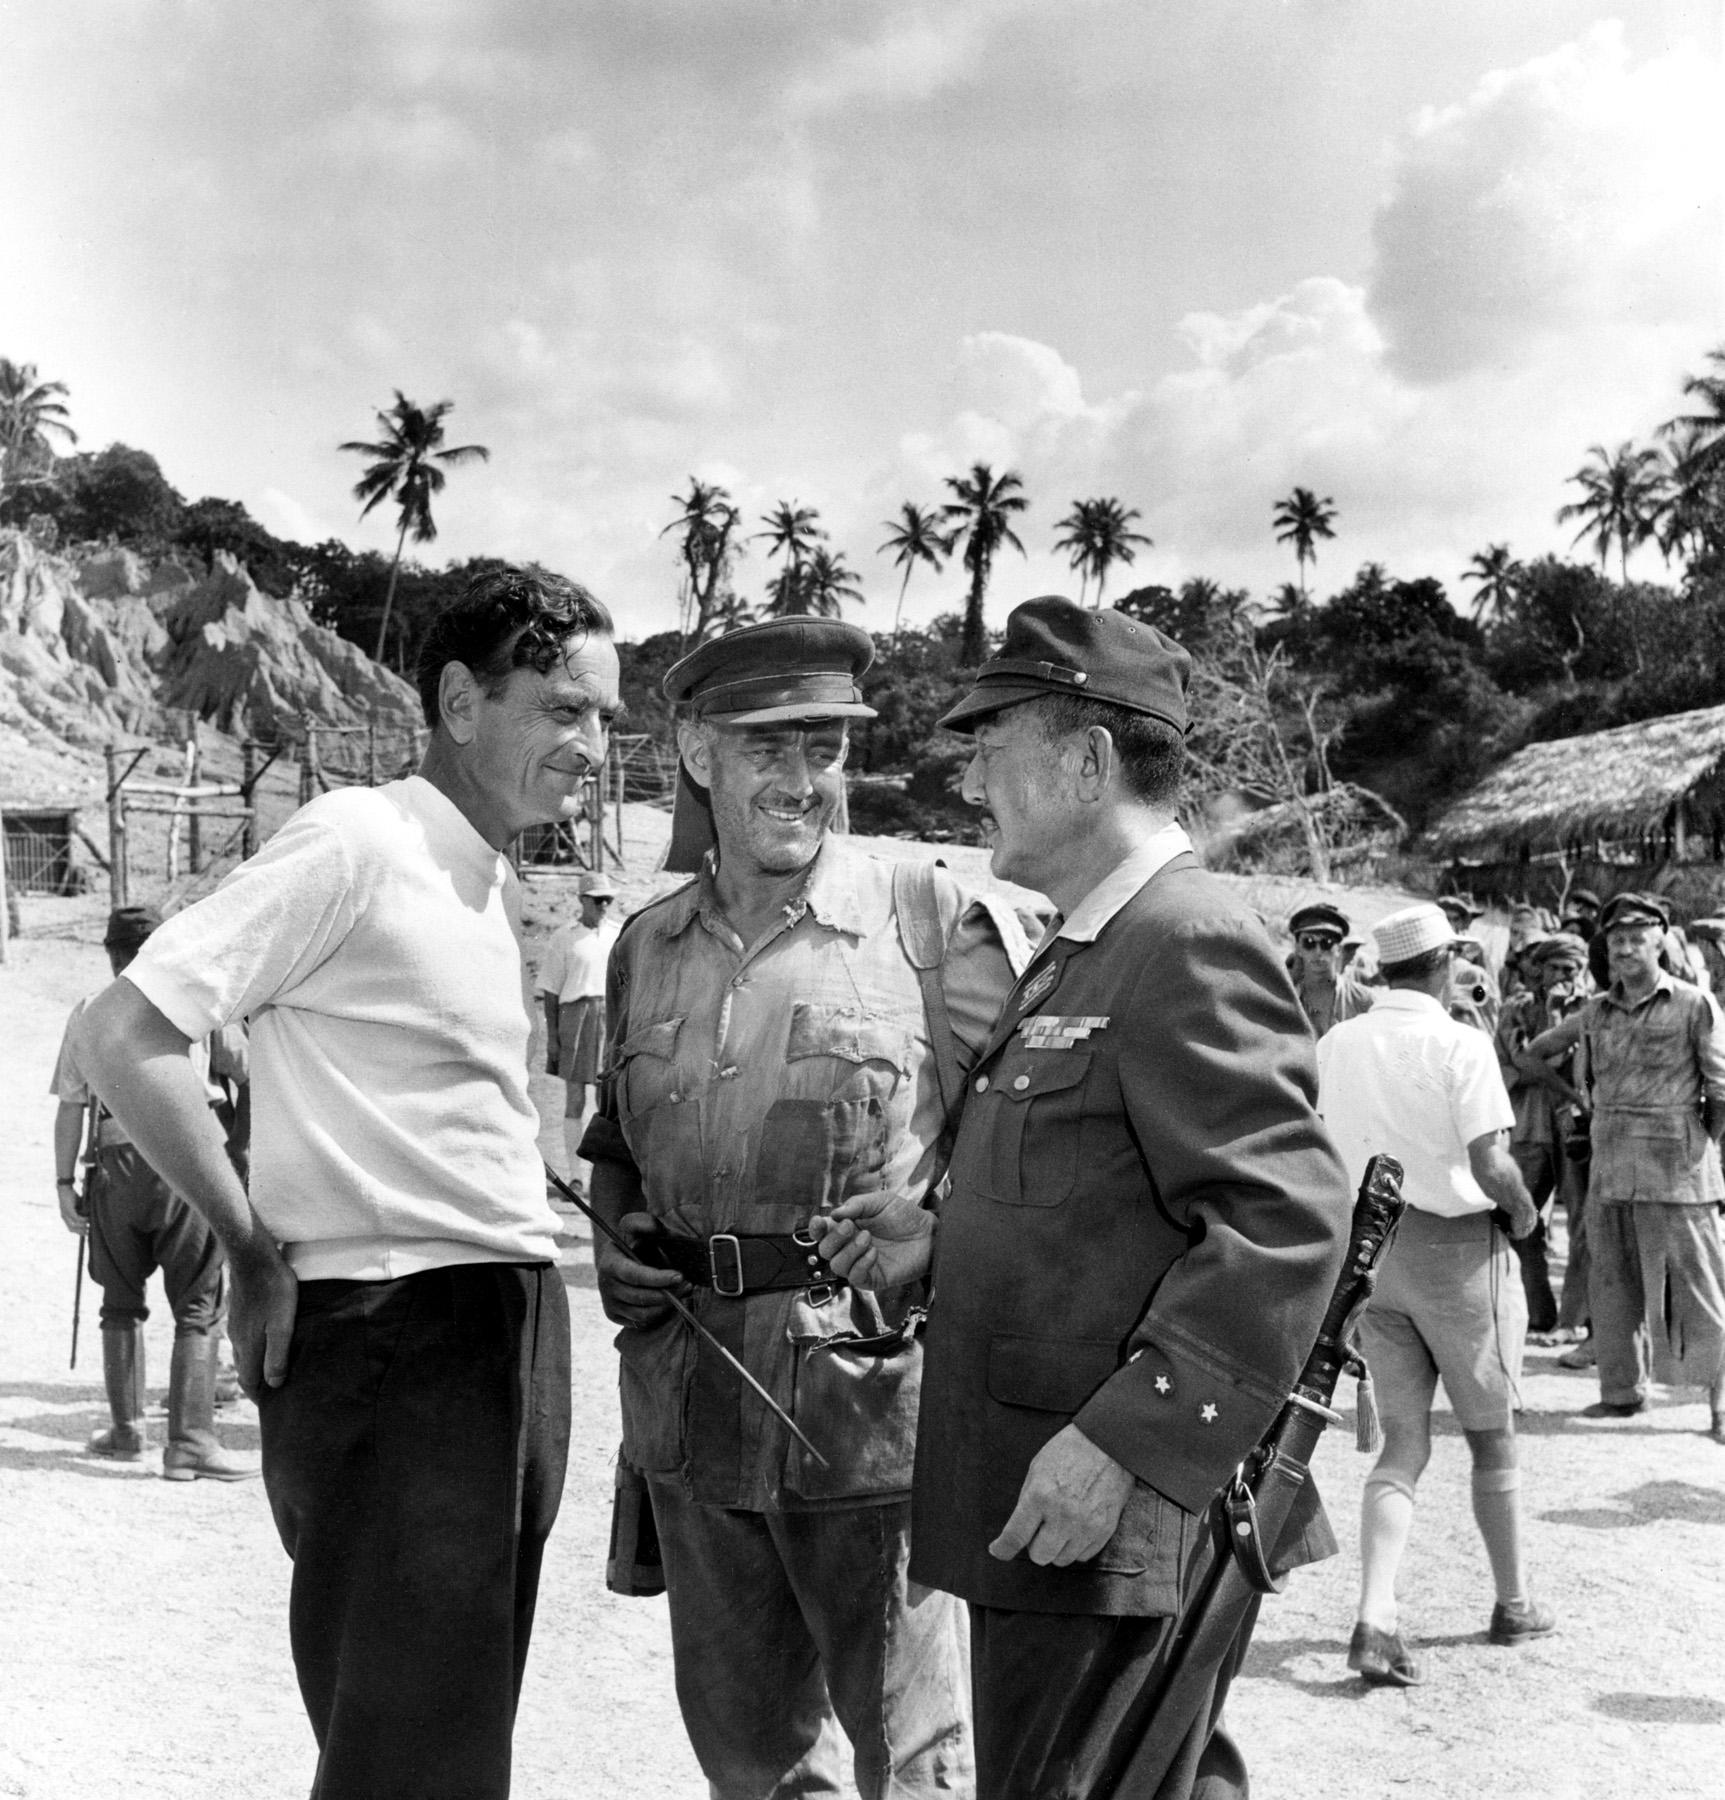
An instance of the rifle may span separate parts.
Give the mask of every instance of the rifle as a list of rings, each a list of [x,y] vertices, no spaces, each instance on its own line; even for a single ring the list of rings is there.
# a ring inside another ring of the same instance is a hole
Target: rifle
[[[1136,1703],[1134,1725],[1121,1735],[1116,1771],[1097,1785],[1098,1795],[1155,1794],[1201,1712],[1210,1704],[1215,1678],[1263,1594],[1278,1591],[1286,1580],[1270,1573],[1265,1546],[1274,1546],[1308,1477],[1310,1459],[1326,1424],[1341,1422],[1330,1403],[1344,1368],[1359,1377],[1362,1448],[1365,1444],[1369,1389],[1365,1364],[1352,1340],[1358,1318],[1371,1298],[1377,1268],[1406,1206],[1400,1191],[1403,1169],[1393,1156],[1378,1155],[1368,1164],[1355,1205],[1346,1257],[1316,1341],[1280,1414],[1238,1471],[1220,1501],[1215,1558],[1175,1625],[1174,1645],[1159,1684]]]
[[[82,1157],[84,1183],[75,1208],[86,1218],[86,1230],[78,1234],[75,1276],[74,1307],[69,1368],[75,1371],[81,1319],[81,1301],[87,1243],[88,1222],[91,1216],[98,1155],[97,1136],[101,1107],[99,1100],[93,1094],[87,1103],[85,1145]]]

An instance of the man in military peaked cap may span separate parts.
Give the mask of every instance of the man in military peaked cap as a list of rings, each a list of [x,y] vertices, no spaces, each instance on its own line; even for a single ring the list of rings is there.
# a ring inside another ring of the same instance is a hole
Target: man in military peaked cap
[[[596,1206],[636,1244],[635,1259],[606,1243],[596,1253],[602,1302],[621,1330],[623,1458],[645,1475],[664,1560],[679,1700],[696,1755],[717,1800],[838,1792],[838,1724],[849,1738],[862,1797],[970,1795],[974,1778],[965,1704],[962,1617],[951,1598],[907,1586],[909,1493],[921,1358],[915,1281],[873,1296],[835,1282],[805,1234],[812,1216],[863,1189],[879,1192],[906,1233],[927,1234],[961,1086],[1027,953],[1012,913],[977,898],[930,864],[888,864],[860,854],[833,833],[851,720],[873,716],[857,685],[873,651],[867,633],[842,622],[798,618],[735,631],[699,648],[669,671],[663,691],[679,709],[687,885],[631,918],[614,948],[608,997],[613,1075],[585,1141]],[[810,1457],[667,1306],[665,1288],[686,1291],[700,1318],[789,1412],[825,1462]]]
[[[1245,1794],[1245,1768],[1217,1721],[1242,1637],[1164,1780],[1143,1780],[1132,1766],[1138,1730],[1125,1724],[1165,1671],[1177,1612],[1211,1546],[1205,1519],[1219,1491],[1276,1415],[1313,1341],[1338,1270],[1350,1209],[1342,1169],[1316,1112],[1312,1039],[1278,955],[1257,920],[1200,868],[1176,819],[1187,718],[1187,654],[1149,625],[1050,596],[1014,609],[1001,650],[943,722],[973,739],[964,795],[982,810],[995,874],[1049,894],[1060,912],[974,1066],[941,1221],[914,1492],[912,1576],[970,1602],[979,1789],[993,1800],[1120,1794]],[[901,1282],[921,1273],[930,1249],[869,1195],[840,1205],[821,1248],[856,1281]],[[1284,1567],[1307,1550],[1284,1542],[1274,1560]]]
[[[1294,947],[1288,959],[1289,972],[1315,1037],[1321,1037],[1336,1024],[1370,1009],[1374,996],[1373,988],[1343,967],[1343,947],[1352,930],[1350,919],[1336,907],[1324,902],[1311,902],[1295,910],[1287,923]]]

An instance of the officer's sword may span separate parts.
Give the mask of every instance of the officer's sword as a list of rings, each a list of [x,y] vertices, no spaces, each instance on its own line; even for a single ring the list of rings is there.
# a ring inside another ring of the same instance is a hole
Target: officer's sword
[[[831,1465],[785,1410],[743,1364],[696,1316],[691,1308],[673,1293],[665,1290],[663,1296],[705,1342],[709,1344],[755,1393],[822,1468],[830,1469]],[[597,1214],[588,1203],[546,1164],[545,1173],[558,1192],[581,1212],[597,1230],[632,1260],[637,1260],[636,1251],[621,1234]]]

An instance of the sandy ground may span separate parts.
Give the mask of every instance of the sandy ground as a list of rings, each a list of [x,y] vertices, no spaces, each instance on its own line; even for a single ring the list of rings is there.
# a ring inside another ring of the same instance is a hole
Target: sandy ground
[[[1590,1377],[1558,1370],[1553,1351],[1530,1352],[1523,1427],[1529,1541],[1536,1586],[1562,1613],[1560,1633],[1512,1652],[1484,1642],[1491,1590],[1469,1512],[1466,1450],[1444,1413],[1403,1582],[1405,1628],[1426,1647],[1430,1682],[1415,1692],[1367,1691],[1342,1666],[1355,1582],[1358,1497],[1366,1467],[1346,1430],[1327,1434],[1316,1466],[1345,1550],[1268,1603],[1230,1711],[1260,1795],[1312,1800],[1408,1794],[1610,1800],[1629,1792],[1725,1796],[1725,1674],[1718,1637],[1725,1606],[1725,1452],[1699,1435],[1706,1409],[1693,1395],[1668,1395],[1643,1419],[1595,1423],[1576,1416],[1595,1393]],[[85,1435],[103,1420],[94,1290],[86,1286],[78,1370],[67,1370],[75,1249],[54,1208],[47,1080],[67,1008],[104,979],[99,901],[24,901],[24,930],[0,976],[0,1091],[8,1096],[0,1148],[0,1796],[165,1799],[216,1793],[285,1800],[307,1791],[314,1757],[288,1659],[284,1616],[289,1574],[258,1485],[164,1484],[156,1457],[137,1469],[107,1465],[83,1454]],[[704,1791],[676,1716],[664,1602],[613,1599],[601,1586],[616,1420],[614,1361],[585,1251],[571,1244],[566,1269],[575,1328],[574,1441],[562,1516],[550,1549],[517,1736],[517,1795],[654,1800]],[[159,1397],[172,1326],[159,1306],[147,1327],[153,1397]],[[543,921],[566,907],[566,884],[534,882],[530,914]],[[230,1446],[256,1448],[255,1414],[243,1403],[226,1414]],[[548,1149],[558,1144],[555,1089],[538,1079]],[[631,899],[658,885],[646,875],[625,885]]]

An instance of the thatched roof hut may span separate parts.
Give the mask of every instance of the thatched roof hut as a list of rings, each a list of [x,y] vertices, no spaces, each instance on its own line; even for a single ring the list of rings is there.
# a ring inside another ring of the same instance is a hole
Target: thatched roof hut
[[[1428,848],[1443,857],[1506,861],[1576,850],[1625,861],[1719,857],[1725,828],[1725,705],[1659,717],[1599,732],[1527,745],[1449,809],[1428,832]]]

